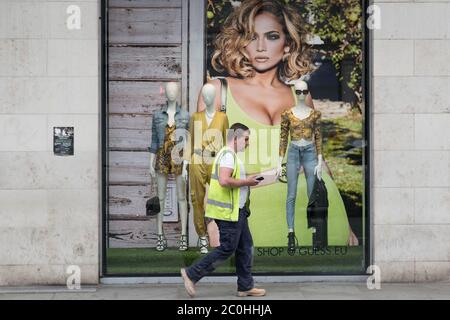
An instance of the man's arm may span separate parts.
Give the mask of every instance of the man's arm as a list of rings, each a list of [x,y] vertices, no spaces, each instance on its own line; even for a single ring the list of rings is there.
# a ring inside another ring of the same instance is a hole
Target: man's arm
[[[251,176],[245,179],[235,179],[232,177],[233,169],[231,168],[224,167],[220,167],[219,170],[219,184],[223,187],[234,188],[238,188],[244,186],[256,186],[259,182],[260,181],[256,180],[256,176]]]

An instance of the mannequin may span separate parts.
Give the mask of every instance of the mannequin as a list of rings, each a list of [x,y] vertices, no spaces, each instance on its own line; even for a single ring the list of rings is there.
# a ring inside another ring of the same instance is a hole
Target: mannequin
[[[308,90],[308,86],[306,82],[301,80],[295,81],[295,89],[297,93],[298,90],[303,91],[299,94],[297,94],[297,101],[298,101],[297,105],[292,108],[293,113],[298,119],[302,120],[308,117],[311,113],[313,109],[305,104],[307,93],[303,94],[304,90]],[[318,154],[318,165],[314,168],[314,173],[320,181],[322,176],[323,162],[323,158],[322,154]],[[314,142],[310,140],[301,139],[296,141],[290,141],[299,146],[306,146]],[[284,157],[279,156],[279,159],[277,172],[277,176],[280,176],[282,171],[282,164]]]
[[[298,79],[295,83],[295,89],[297,97],[297,105],[290,109],[283,112],[282,117],[280,140],[280,154],[277,171],[277,176],[280,176],[282,171],[282,162],[284,158],[289,134],[291,137],[291,145],[290,143],[287,159],[287,168],[288,194],[286,202],[286,215],[288,226],[288,252],[292,254],[295,250],[296,243],[296,239],[294,231],[295,201],[297,194],[297,187],[299,170],[302,166],[306,176],[308,198],[312,191],[315,177],[320,180],[322,179],[322,168],[323,164],[322,147],[322,140],[320,124],[321,113],[313,109],[306,105],[305,100],[309,92],[307,82]]]
[[[209,127],[213,119],[216,112],[215,106],[214,104],[216,95],[216,91],[215,87],[211,84],[205,84],[202,89],[202,95],[204,102],[206,106],[205,113],[208,126]]]
[[[158,136],[160,126],[166,126],[173,128],[174,124],[177,129],[188,129],[189,117],[188,113],[179,106],[176,101],[179,91],[178,83],[170,82],[165,85],[165,93],[167,100],[166,107],[156,113],[153,120],[152,135],[152,145],[150,152],[150,174],[152,179],[156,178],[161,211],[157,216],[157,228],[158,238],[156,250],[163,251],[167,248],[167,242],[163,230],[163,216],[165,208],[165,200],[167,189],[167,182],[168,174],[156,168],[155,161],[161,161],[161,154],[163,154],[162,143],[166,141]],[[183,160],[182,164],[181,174],[175,174],[176,178],[176,185],[178,206],[181,222],[181,235],[179,243],[179,250],[187,250],[187,201],[185,196],[186,192],[187,164],[187,160]],[[185,122],[186,128],[181,127]]]
[[[205,217],[205,205],[206,185],[210,183],[212,168],[212,164],[216,153],[218,153],[223,146],[226,135],[226,131],[229,127],[228,119],[225,113],[216,110],[214,103],[216,96],[216,89],[212,84],[207,84],[202,87],[201,94],[206,106],[205,111],[193,113],[190,120],[191,146],[191,161],[189,169],[190,185],[190,191],[194,214],[194,225],[199,238],[200,253],[205,254],[208,252],[208,245],[214,246],[218,246],[219,236],[217,226],[213,220],[206,224]]]

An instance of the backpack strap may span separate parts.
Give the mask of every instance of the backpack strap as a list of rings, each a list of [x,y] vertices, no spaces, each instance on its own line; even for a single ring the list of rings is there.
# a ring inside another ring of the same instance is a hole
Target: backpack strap
[[[220,111],[226,113],[227,95],[228,84],[226,79],[222,77],[219,79],[221,83],[221,106]]]

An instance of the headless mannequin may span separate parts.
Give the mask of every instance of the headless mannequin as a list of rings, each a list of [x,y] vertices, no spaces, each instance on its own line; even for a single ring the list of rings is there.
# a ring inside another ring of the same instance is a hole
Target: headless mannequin
[[[165,209],[165,200],[167,189],[167,175],[159,172],[155,172],[154,162],[156,154],[150,153],[150,174],[153,180],[156,176],[158,189],[158,195],[160,202],[160,212],[157,216],[157,229],[158,235],[163,235],[163,216]],[[182,227],[181,235],[186,237],[187,231],[187,204],[186,195],[187,162],[183,161],[182,175],[176,176],[176,185],[178,205]],[[165,87],[165,92],[168,104],[167,114],[168,112],[168,125],[171,126],[175,124],[176,103],[176,99],[178,95],[179,89],[177,84],[173,82],[168,82]]]
[[[292,108],[292,113],[293,111],[294,116],[301,120],[306,119],[314,110],[305,104],[306,95],[302,93],[297,95],[297,105]],[[323,158],[322,154],[318,154],[318,163],[314,170],[314,173],[320,181],[322,178],[322,174]],[[304,147],[314,143],[312,140],[299,139],[301,140],[292,141],[290,142],[298,146]],[[295,81],[295,90],[308,90],[308,86],[306,82],[301,80]],[[280,157],[278,163],[277,176],[280,176],[282,171],[282,162],[284,157]],[[292,232],[295,230],[289,229],[288,232]]]

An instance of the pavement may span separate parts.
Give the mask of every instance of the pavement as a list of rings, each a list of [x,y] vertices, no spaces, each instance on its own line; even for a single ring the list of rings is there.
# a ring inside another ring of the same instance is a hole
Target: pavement
[[[401,299],[412,300],[450,300],[450,282],[428,283],[382,283],[380,289],[369,290],[365,283],[330,283],[263,283],[255,285],[267,289],[267,295],[262,299],[279,300],[383,300],[397,300]],[[83,287],[79,290],[70,290],[64,287],[0,287],[0,300],[184,300],[189,299],[182,284],[138,284],[136,285],[104,285]],[[236,285],[229,283],[200,283],[196,286],[197,296],[192,300],[263,300],[260,298],[240,298],[236,296]]]

